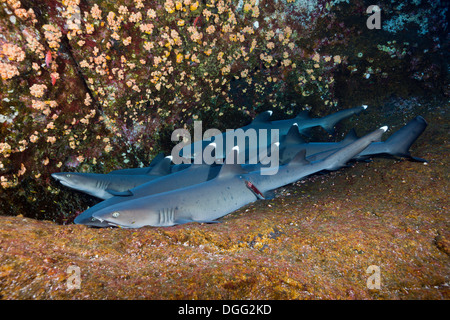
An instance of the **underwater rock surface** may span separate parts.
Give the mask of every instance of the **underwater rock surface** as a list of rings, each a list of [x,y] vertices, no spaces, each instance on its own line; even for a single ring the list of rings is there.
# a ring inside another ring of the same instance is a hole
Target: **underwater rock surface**
[[[450,239],[448,194],[449,164],[448,8],[443,1],[380,1],[383,29],[367,29],[367,1],[306,1],[158,0],[144,3],[139,0],[99,1],[59,0],[53,1],[1,0],[0,11],[0,299],[414,299],[449,299]],[[177,126],[192,129],[193,120],[204,120],[205,127],[222,129],[243,126],[259,112],[271,109],[276,116],[289,118],[305,109],[317,117],[362,104],[370,105],[369,111],[338,126],[339,138],[355,126],[358,135],[387,124],[391,133],[419,114],[430,124],[412,149],[414,155],[428,159],[428,165],[382,158],[323,176],[314,176],[277,191],[277,198],[252,204],[221,219],[220,225],[190,224],[165,228],[119,229],[93,229],[71,223],[77,214],[96,203],[91,197],[62,189],[50,175],[60,171],[101,172],[146,165],[160,151],[171,152],[170,134]],[[380,267],[380,289],[368,289],[369,266]],[[78,269],[81,282],[73,281]]]
[[[413,147],[413,153],[429,160],[428,164],[388,159],[376,159],[370,163],[359,163],[350,168],[326,175],[312,177],[277,191],[276,199],[251,204],[221,219],[220,225],[192,224],[163,228],[120,229],[116,228],[94,229],[79,225],[63,225],[21,217],[0,217],[0,298],[5,299],[449,299],[450,241],[448,206],[449,151],[448,146],[448,116],[437,107],[432,118],[424,114],[430,125]],[[372,264],[380,268],[380,289],[368,289],[367,282],[372,273],[365,273]],[[80,272],[80,288],[68,289],[67,284],[72,274],[67,268],[77,266]]]

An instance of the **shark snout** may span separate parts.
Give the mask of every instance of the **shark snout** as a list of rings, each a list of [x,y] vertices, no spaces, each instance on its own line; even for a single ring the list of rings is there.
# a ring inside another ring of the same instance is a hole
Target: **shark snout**
[[[58,181],[63,185],[66,186],[71,187],[71,184],[69,179],[70,175],[69,173],[69,175],[65,173],[54,173],[50,175]]]
[[[52,173],[51,175],[54,179],[58,180],[58,181],[62,179],[62,174],[60,173]]]

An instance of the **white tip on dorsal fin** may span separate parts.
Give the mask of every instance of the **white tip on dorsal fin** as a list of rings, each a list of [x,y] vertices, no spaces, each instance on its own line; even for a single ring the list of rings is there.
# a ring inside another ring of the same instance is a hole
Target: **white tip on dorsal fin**
[[[368,106],[366,105],[362,105],[362,106],[364,110],[368,108]]]
[[[388,129],[388,126],[384,126],[379,129],[383,130],[385,133]]]

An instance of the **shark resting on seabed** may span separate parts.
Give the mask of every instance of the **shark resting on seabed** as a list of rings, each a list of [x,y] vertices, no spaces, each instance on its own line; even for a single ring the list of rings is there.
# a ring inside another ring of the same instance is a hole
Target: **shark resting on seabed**
[[[221,169],[221,165],[193,164],[189,168],[171,174],[165,175],[131,189],[120,192],[114,192],[114,196],[89,208],[75,218],[74,223],[98,227],[110,226],[105,222],[101,222],[97,219],[93,218],[93,214],[100,210],[119,203],[190,186],[205,182],[215,178],[219,173]],[[411,156],[409,148],[425,129],[427,124],[423,118],[418,116],[394,133],[385,141],[376,141],[372,142],[363,150],[350,160],[358,160],[365,159],[370,156],[383,155],[402,157],[419,161],[425,161],[425,160]],[[357,140],[358,138],[353,130],[340,142],[318,142],[306,143],[296,129],[294,124],[292,128],[288,133],[280,142],[279,149],[280,164],[286,164],[291,160],[302,150],[304,150],[306,159],[311,162],[323,159],[329,155]],[[243,164],[242,168],[248,172],[261,170],[262,164],[253,165]]]
[[[214,223],[217,219],[261,198],[268,192],[277,188],[294,182],[314,173],[325,170],[337,170],[342,167],[356,155],[362,151],[371,143],[380,139],[382,134],[386,131],[388,127],[382,127],[369,134],[349,144],[321,160],[312,162],[307,161],[305,157],[305,150],[300,151],[289,163],[278,168],[277,173],[272,175],[263,175],[259,172],[246,172],[241,165],[232,160],[230,164],[224,163],[215,179],[188,187],[143,197],[130,201],[126,201],[101,209],[93,214],[93,218],[111,225],[126,228],[139,228],[145,226],[170,226],[192,222],[209,223]],[[239,149],[236,145],[228,157],[237,158]]]
[[[160,178],[160,177],[181,171],[189,168],[191,164],[177,164],[171,165],[172,158],[169,156],[164,158],[164,154],[159,153],[153,160],[148,167],[115,170],[107,174],[95,173],[63,172],[55,173],[51,176],[65,186],[80,191],[104,200],[109,199],[115,196],[125,194],[131,189]],[[363,106],[340,111],[321,118],[311,118],[304,112],[300,113],[296,118],[276,121],[268,121],[272,114],[272,111],[266,111],[258,115],[251,124],[240,129],[272,128],[278,130],[283,134],[287,133],[292,123],[302,123],[296,127],[300,130],[316,126],[320,126],[331,132],[335,124],[341,120],[365,110],[368,106]],[[215,151],[217,157],[225,151],[218,147]],[[197,178],[191,181],[198,181]],[[209,141],[206,145],[211,145]]]
[[[132,212],[131,216],[136,217],[142,214],[144,208],[149,209],[143,204],[167,197],[173,199],[182,199],[181,194],[187,194],[189,199],[196,199],[197,211],[206,208],[213,213],[221,210],[230,213],[240,206],[238,200],[234,206],[232,200],[240,198],[233,195],[223,204],[217,198],[215,206],[207,196],[195,198],[202,193],[196,188],[204,185],[215,186],[209,191],[223,189],[220,194],[228,193],[230,189],[240,186],[232,175],[238,176],[244,180],[245,187],[257,198],[251,201],[242,194],[246,204],[261,198],[266,198],[270,191],[278,187],[298,180],[313,173],[325,170],[337,170],[351,160],[360,160],[376,155],[385,155],[403,157],[418,161],[426,160],[411,156],[409,148],[425,129],[428,123],[419,115],[384,141],[380,141],[383,130],[379,129],[368,138],[360,138],[352,131],[341,142],[314,142],[306,143],[301,136],[298,125],[295,121],[276,145],[281,166],[276,169],[281,172],[267,173],[268,169],[260,163],[255,165],[245,164],[232,166],[228,164],[220,165],[194,164],[170,165],[171,158],[159,153],[148,167],[116,170],[108,174],[60,173],[52,175],[66,186],[107,200],[99,203],[88,209],[75,218],[74,223],[97,227],[117,226],[134,228],[146,225],[172,225],[195,221],[200,222],[215,222],[217,214],[211,216],[193,213],[195,206],[191,206],[190,215],[181,213],[182,206],[162,206],[159,210],[160,224],[134,218],[130,222],[125,219]],[[361,140],[368,144],[357,153],[351,154],[357,149],[348,146],[361,146]],[[337,155],[345,155],[345,162],[341,159],[333,166],[329,165],[332,159],[337,160]],[[303,170],[297,170],[294,175],[292,169],[300,165],[304,166]],[[238,157],[238,147],[233,150],[233,156]],[[287,183],[283,178],[287,173],[291,176]],[[232,183],[227,185],[225,177],[229,178]],[[270,181],[272,189],[268,187]]]

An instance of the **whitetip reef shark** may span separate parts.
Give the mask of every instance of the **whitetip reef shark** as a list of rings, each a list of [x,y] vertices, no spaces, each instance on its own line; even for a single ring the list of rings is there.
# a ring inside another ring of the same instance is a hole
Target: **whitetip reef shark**
[[[89,208],[76,217],[74,221],[77,224],[82,224],[97,227],[103,227],[108,225],[92,217],[93,213],[107,207],[121,202],[133,200],[142,197],[169,191],[186,187],[208,181],[216,177],[221,169],[221,165],[194,164],[184,170],[175,172],[171,174],[163,176],[138,186],[132,189],[121,192],[113,192],[114,196],[99,203]],[[242,164],[246,171],[254,171],[259,170],[262,165],[261,163],[254,165],[250,165]]]
[[[89,208],[76,217],[74,221],[77,224],[81,224],[93,226],[105,226],[105,224],[94,218],[92,218],[92,214],[102,209],[115,204],[126,201],[130,201],[138,198],[155,194],[169,191],[189,186],[208,181],[216,177],[222,167],[219,165],[194,164],[187,169],[163,176],[128,190],[121,192],[114,192],[115,196],[105,200]]]
[[[412,156],[409,149],[412,145],[427,127],[427,123],[423,117],[417,116],[391,135],[386,141],[379,141],[373,142],[365,149],[353,158],[353,160],[362,160],[374,156],[380,156],[384,155],[396,157],[401,157],[420,162],[427,162],[424,159]],[[358,139],[357,135],[353,129],[345,137],[341,142],[305,142],[296,128],[295,123],[286,136],[281,140],[280,151],[280,163],[286,163],[291,159],[302,149],[306,149],[306,158],[310,161],[316,161],[324,158],[332,153]]]
[[[171,157],[169,156],[159,162],[146,174],[139,175],[133,174],[110,174],[88,173],[69,172],[53,173],[52,177],[57,180],[63,185],[76,190],[83,192],[101,199],[107,199],[113,197],[115,194],[123,192],[165,175],[170,174]]]
[[[367,109],[367,105],[363,105],[358,107],[342,110],[321,118],[311,118],[308,111],[303,111],[293,118],[284,120],[270,121],[273,112],[269,110],[258,114],[250,124],[235,130],[228,131],[220,135],[216,135],[207,140],[196,141],[181,148],[180,152],[180,156],[186,158],[192,158],[197,157],[200,150],[202,153],[211,141],[218,142],[219,147],[214,150],[216,158],[225,158],[227,150],[227,139],[231,141],[235,139],[234,131],[241,130],[245,133],[250,129],[254,129],[259,134],[263,130],[267,130],[266,147],[273,143],[271,135],[272,130],[278,130],[278,136],[286,135],[295,122],[300,132],[310,128],[320,126],[328,132],[333,134],[335,125],[340,121],[351,116],[359,113]],[[246,154],[248,151],[239,144],[240,152]],[[231,145],[236,146],[236,141],[232,141]],[[256,139],[260,142],[260,136]]]
[[[348,161],[363,150],[371,143],[380,139],[382,134],[387,130],[386,126],[380,128],[365,136],[360,138],[319,161],[311,162],[306,160],[304,150],[300,151],[289,163],[279,167],[276,175],[263,175],[259,172],[246,172],[241,165],[231,161],[234,164],[224,163],[217,177],[206,182],[183,188],[143,197],[130,201],[125,201],[105,208],[94,213],[93,218],[111,225],[126,228],[138,228],[146,226],[170,226],[192,222],[201,222],[214,223],[217,219],[261,198],[270,191],[282,186],[295,182],[311,174],[325,170],[336,170],[346,165]],[[232,153],[226,158],[237,159],[239,147],[234,147]]]

